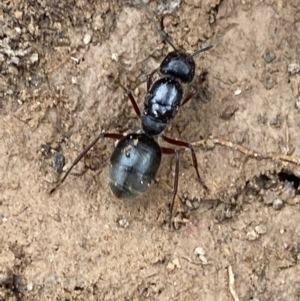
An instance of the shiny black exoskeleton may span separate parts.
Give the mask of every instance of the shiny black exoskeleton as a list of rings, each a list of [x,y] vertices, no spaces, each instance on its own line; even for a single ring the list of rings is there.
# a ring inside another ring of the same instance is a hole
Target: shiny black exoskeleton
[[[160,79],[156,81],[148,92],[145,99],[143,112],[141,117],[142,127],[145,133],[146,133],[150,136],[156,136],[162,133],[170,122],[176,115],[179,109],[183,95],[183,90],[180,84],[176,79],[170,77],[166,77]]]
[[[189,83],[193,81],[195,74],[195,62],[193,57],[194,56],[187,53],[180,51],[176,50],[169,53],[162,62],[159,69],[161,74],[177,78],[182,82],[185,83]]]
[[[175,155],[176,159],[173,198],[171,206],[171,214],[177,192],[179,173],[179,151],[175,148],[160,147],[157,141],[158,136],[168,143],[173,145],[190,149],[192,156],[192,161],[198,178],[205,188],[206,188],[199,175],[197,161],[194,149],[192,145],[186,142],[169,138],[162,134],[168,124],[174,119],[180,108],[191,99],[195,92],[194,89],[184,97],[184,93],[182,83],[189,83],[194,79],[195,73],[195,65],[194,56],[211,48],[212,46],[207,47],[200,50],[191,55],[176,49],[167,38],[166,41],[175,49],[168,54],[162,62],[159,68],[160,73],[163,77],[152,83],[152,77],[159,70],[156,70],[148,77],[147,86],[147,92],[142,113],[139,108],[133,94],[120,84],[128,96],[137,115],[141,120],[141,125],[142,131],[137,133],[132,133],[125,136],[117,133],[101,133],[93,140],[75,160],[57,186],[51,190],[51,194],[65,180],[71,171],[76,165],[101,138],[107,138],[119,140],[110,158],[108,169],[108,178],[110,189],[117,198],[124,199],[129,199],[134,198],[144,193],[155,178],[160,165],[162,154]]]
[[[183,89],[180,83],[189,83],[195,78],[195,62],[193,57],[194,55],[212,48],[209,46],[198,51],[193,55],[177,50],[170,52],[162,62],[159,68],[160,73],[165,76],[152,84],[152,77],[155,72],[150,75],[147,86],[148,87],[141,118],[142,126],[143,131],[151,136],[157,136],[163,133],[166,127],[176,115],[181,107],[191,99],[195,92],[193,89],[183,100]]]
[[[51,193],[55,191],[57,187],[63,183],[71,171],[77,164],[101,138],[107,138],[119,140],[110,158],[108,166],[108,181],[111,190],[116,197],[122,199],[131,199],[136,197],[146,191],[155,177],[160,165],[162,153],[171,154],[173,150],[169,151],[169,149],[160,147],[156,140],[152,137],[144,133],[132,133],[125,136],[117,133],[102,133],[94,139],[74,161],[68,170],[57,186],[53,188],[50,192]]]
[[[120,140],[111,156],[108,170],[109,185],[115,196],[121,199],[130,199],[138,196],[145,192],[150,185],[152,180],[155,178],[160,165],[162,152],[160,147],[156,141],[144,133],[139,134],[133,133]]]

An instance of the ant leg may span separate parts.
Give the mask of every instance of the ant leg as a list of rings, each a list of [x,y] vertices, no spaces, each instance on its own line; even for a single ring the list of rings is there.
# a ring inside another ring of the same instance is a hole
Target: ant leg
[[[198,164],[193,145],[184,141],[173,139],[168,137],[164,135],[162,135],[161,138],[165,141],[170,144],[187,148],[189,148],[191,152],[192,158],[193,166],[196,172],[198,180],[204,188],[205,190],[209,190],[208,189],[204,182],[201,178],[198,169]]]
[[[50,194],[52,194],[65,180],[68,176],[69,174],[72,170],[78,163],[89,151],[101,138],[108,138],[113,139],[120,140],[125,137],[121,134],[113,133],[101,133],[80,153],[69,168],[64,176],[55,187],[50,190]]]
[[[119,82],[118,83],[119,85],[124,91],[129,98],[131,102],[133,108],[136,114],[139,118],[141,117],[141,113],[136,101],[131,91],[126,88]],[[152,80],[153,76],[157,71],[157,69],[156,69],[151,73],[150,74],[147,79],[147,92],[148,92],[152,85]]]
[[[196,92],[197,91],[193,89],[193,90],[188,93],[183,100],[180,106],[181,106],[185,105],[195,94]]]
[[[119,82],[118,83],[119,85],[124,91],[129,98],[131,102],[133,108],[136,114],[139,118],[141,117],[141,113],[136,101],[131,91],[126,88]]]
[[[152,85],[153,81],[153,76],[157,71],[157,69],[154,70],[154,71],[150,73],[147,77],[147,94],[150,89]]]
[[[175,200],[177,193],[178,188],[179,170],[179,154],[178,150],[169,148],[161,147],[162,153],[165,154],[169,155],[171,154],[175,154],[176,161],[175,170],[175,174],[173,190],[173,196],[171,205],[170,210],[170,225],[171,223],[172,217]]]

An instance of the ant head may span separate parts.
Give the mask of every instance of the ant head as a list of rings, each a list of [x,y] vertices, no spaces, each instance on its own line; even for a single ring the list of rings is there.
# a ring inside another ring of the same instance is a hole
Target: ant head
[[[184,83],[189,83],[193,81],[195,74],[195,64],[194,57],[202,52],[206,51],[212,48],[212,46],[209,46],[196,51],[192,54],[189,54],[183,51],[177,50],[176,49],[168,54],[162,62],[160,66],[160,70],[161,74],[177,78]]]
[[[167,55],[162,62],[160,66],[160,70],[161,74],[177,78],[178,79],[182,82],[185,83],[190,83],[194,79],[195,73],[195,62],[193,56],[185,52],[177,50],[174,50]]]
[[[154,25],[161,38],[163,42],[168,43],[174,50],[168,54],[162,62],[159,69],[161,74],[168,76],[173,77],[177,79],[183,83],[189,83],[193,81],[195,74],[195,64],[194,57],[204,51],[208,50],[213,46],[209,46],[196,51],[192,54],[189,54],[182,50],[178,50],[170,40],[166,34],[163,29],[163,24],[161,23],[160,29],[158,25],[155,21],[153,17],[146,4],[141,0],[140,1],[141,5],[142,5],[149,17],[151,21]]]
[[[167,35],[163,30],[158,30],[159,34],[164,42],[169,44],[174,50],[168,54],[162,62],[160,66],[160,70],[161,74],[168,76],[174,77],[178,79],[183,83],[189,83],[193,81],[195,74],[195,64],[194,57],[202,52],[206,51],[212,48],[212,45],[208,46],[196,51],[192,55],[182,50],[177,49],[174,45],[170,40]]]

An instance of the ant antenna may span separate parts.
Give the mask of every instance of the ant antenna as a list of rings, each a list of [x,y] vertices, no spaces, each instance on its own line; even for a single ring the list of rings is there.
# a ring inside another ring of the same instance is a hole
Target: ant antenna
[[[142,5],[148,16],[150,20],[155,27],[156,30],[160,36],[160,37],[162,40],[162,41],[166,42],[176,51],[177,51],[176,47],[174,45],[167,36],[167,35],[163,29],[158,26],[153,17],[153,16],[148,7],[142,0],[139,0],[140,4]]]
[[[146,4],[141,0],[139,0],[140,3],[146,12],[150,20],[154,26],[160,37],[162,41],[167,43],[176,51],[178,51],[176,47],[174,45],[170,40],[167,35],[163,29],[163,25],[161,20],[161,24],[160,29],[156,21],[155,23],[155,21],[153,15]],[[193,57],[212,48],[214,46],[210,45],[194,52],[192,55],[192,57]]]
[[[203,48],[196,51],[192,54],[192,58],[193,57],[197,55],[210,49],[214,46],[213,45],[209,45],[209,46]]]

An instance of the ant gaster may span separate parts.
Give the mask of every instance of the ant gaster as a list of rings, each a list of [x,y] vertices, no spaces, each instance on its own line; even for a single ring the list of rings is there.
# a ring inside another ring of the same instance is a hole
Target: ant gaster
[[[56,190],[58,186],[63,183],[71,171],[77,164],[101,138],[109,138],[119,140],[110,158],[108,166],[108,178],[110,189],[117,198],[124,199],[130,199],[138,196],[145,192],[155,178],[161,162],[161,158],[162,154],[175,155],[176,161],[173,193],[173,197],[170,210],[172,218],[173,207],[178,188],[179,168],[179,151],[175,148],[160,147],[157,141],[158,136],[170,144],[190,149],[192,156],[193,166],[196,172],[198,179],[206,190],[206,186],[202,181],[199,174],[197,161],[194,149],[192,145],[186,142],[166,137],[163,132],[168,124],[174,119],[180,108],[190,100],[195,93],[194,89],[183,98],[184,94],[181,83],[189,83],[194,79],[195,73],[195,65],[194,56],[202,52],[209,50],[213,46],[209,46],[199,50],[192,54],[187,53],[176,49],[169,39],[159,31],[162,38],[175,49],[167,55],[160,65],[159,71],[162,77],[153,83],[153,75],[159,70],[154,70],[148,77],[147,82],[147,91],[142,112],[142,114],[132,93],[120,84],[121,88],[125,91],[131,102],[134,111],[141,120],[141,131],[124,136],[118,133],[101,133],[79,154],[57,186],[52,189],[50,193]]]

